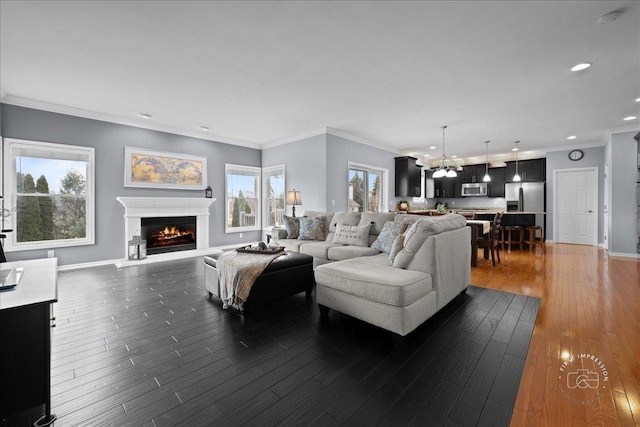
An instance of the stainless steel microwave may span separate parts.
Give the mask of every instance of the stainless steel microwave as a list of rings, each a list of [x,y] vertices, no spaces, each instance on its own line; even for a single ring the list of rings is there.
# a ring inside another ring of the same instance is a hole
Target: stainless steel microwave
[[[463,183],[462,185],[462,189],[461,196],[487,196],[487,183]]]

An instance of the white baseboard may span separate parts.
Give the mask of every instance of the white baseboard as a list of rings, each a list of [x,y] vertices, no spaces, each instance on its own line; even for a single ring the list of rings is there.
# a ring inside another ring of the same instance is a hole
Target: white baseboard
[[[640,254],[625,253],[609,252],[609,256],[610,256],[626,258],[636,259],[640,259]]]

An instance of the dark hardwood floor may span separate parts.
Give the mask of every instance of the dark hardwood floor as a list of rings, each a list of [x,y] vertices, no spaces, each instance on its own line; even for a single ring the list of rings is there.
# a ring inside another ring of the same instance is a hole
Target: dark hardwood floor
[[[204,276],[201,258],[166,263],[139,266],[118,270],[112,266],[65,272],[59,274],[59,302],[53,306],[57,322],[52,339],[52,408],[58,417],[57,426],[86,425],[150,426],[173,425],[391,425],[505,426],[509,425],[540,299],[473,286],[408,337],[401,348],[392,347],[390,333],[331,310],[328,321],[321,320],[316,305],[302,294],[254,310],[243,317],[236,311],[223,311],[218,300],[209,300],[202,286]]]

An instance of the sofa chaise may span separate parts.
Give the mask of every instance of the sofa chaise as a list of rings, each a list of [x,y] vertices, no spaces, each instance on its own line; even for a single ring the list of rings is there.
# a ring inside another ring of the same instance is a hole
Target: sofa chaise
[[[394,334],[394,344],[399,344],[405,336],[415,329],[467,288],[470,284],[471,232],[464,217],[454,214],[435,217],[414,217],[407,215],[381,214],[363,214],[352,212],[331,213],[306,211],[305,216],[317,215],[328,221],[328,235],[324,241],[312,241],[281,238],[282,232],[275,229],[274,234],[287,249],[313,256],[316,286],[316,299],[323,316],[327,316],[330,308],[390,331]],[[371,224],[369,240],[374,243],[385,221],[408,221],[412,223],[402,235],[404,241],[401,249],[391,262],[388,253],[380,251],[369,246],[356,248],[334,243],[331,233],[335,233],[338,224]]]

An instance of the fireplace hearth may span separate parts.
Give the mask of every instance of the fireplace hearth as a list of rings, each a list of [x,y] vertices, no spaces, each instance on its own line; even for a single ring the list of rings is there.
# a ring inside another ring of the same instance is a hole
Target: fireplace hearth
[[[182,217],[153,217],[141,218],[141,237],[147,241],[147,254],[151,255],[163,253],[196,249],[196,216],[184,216]]]

